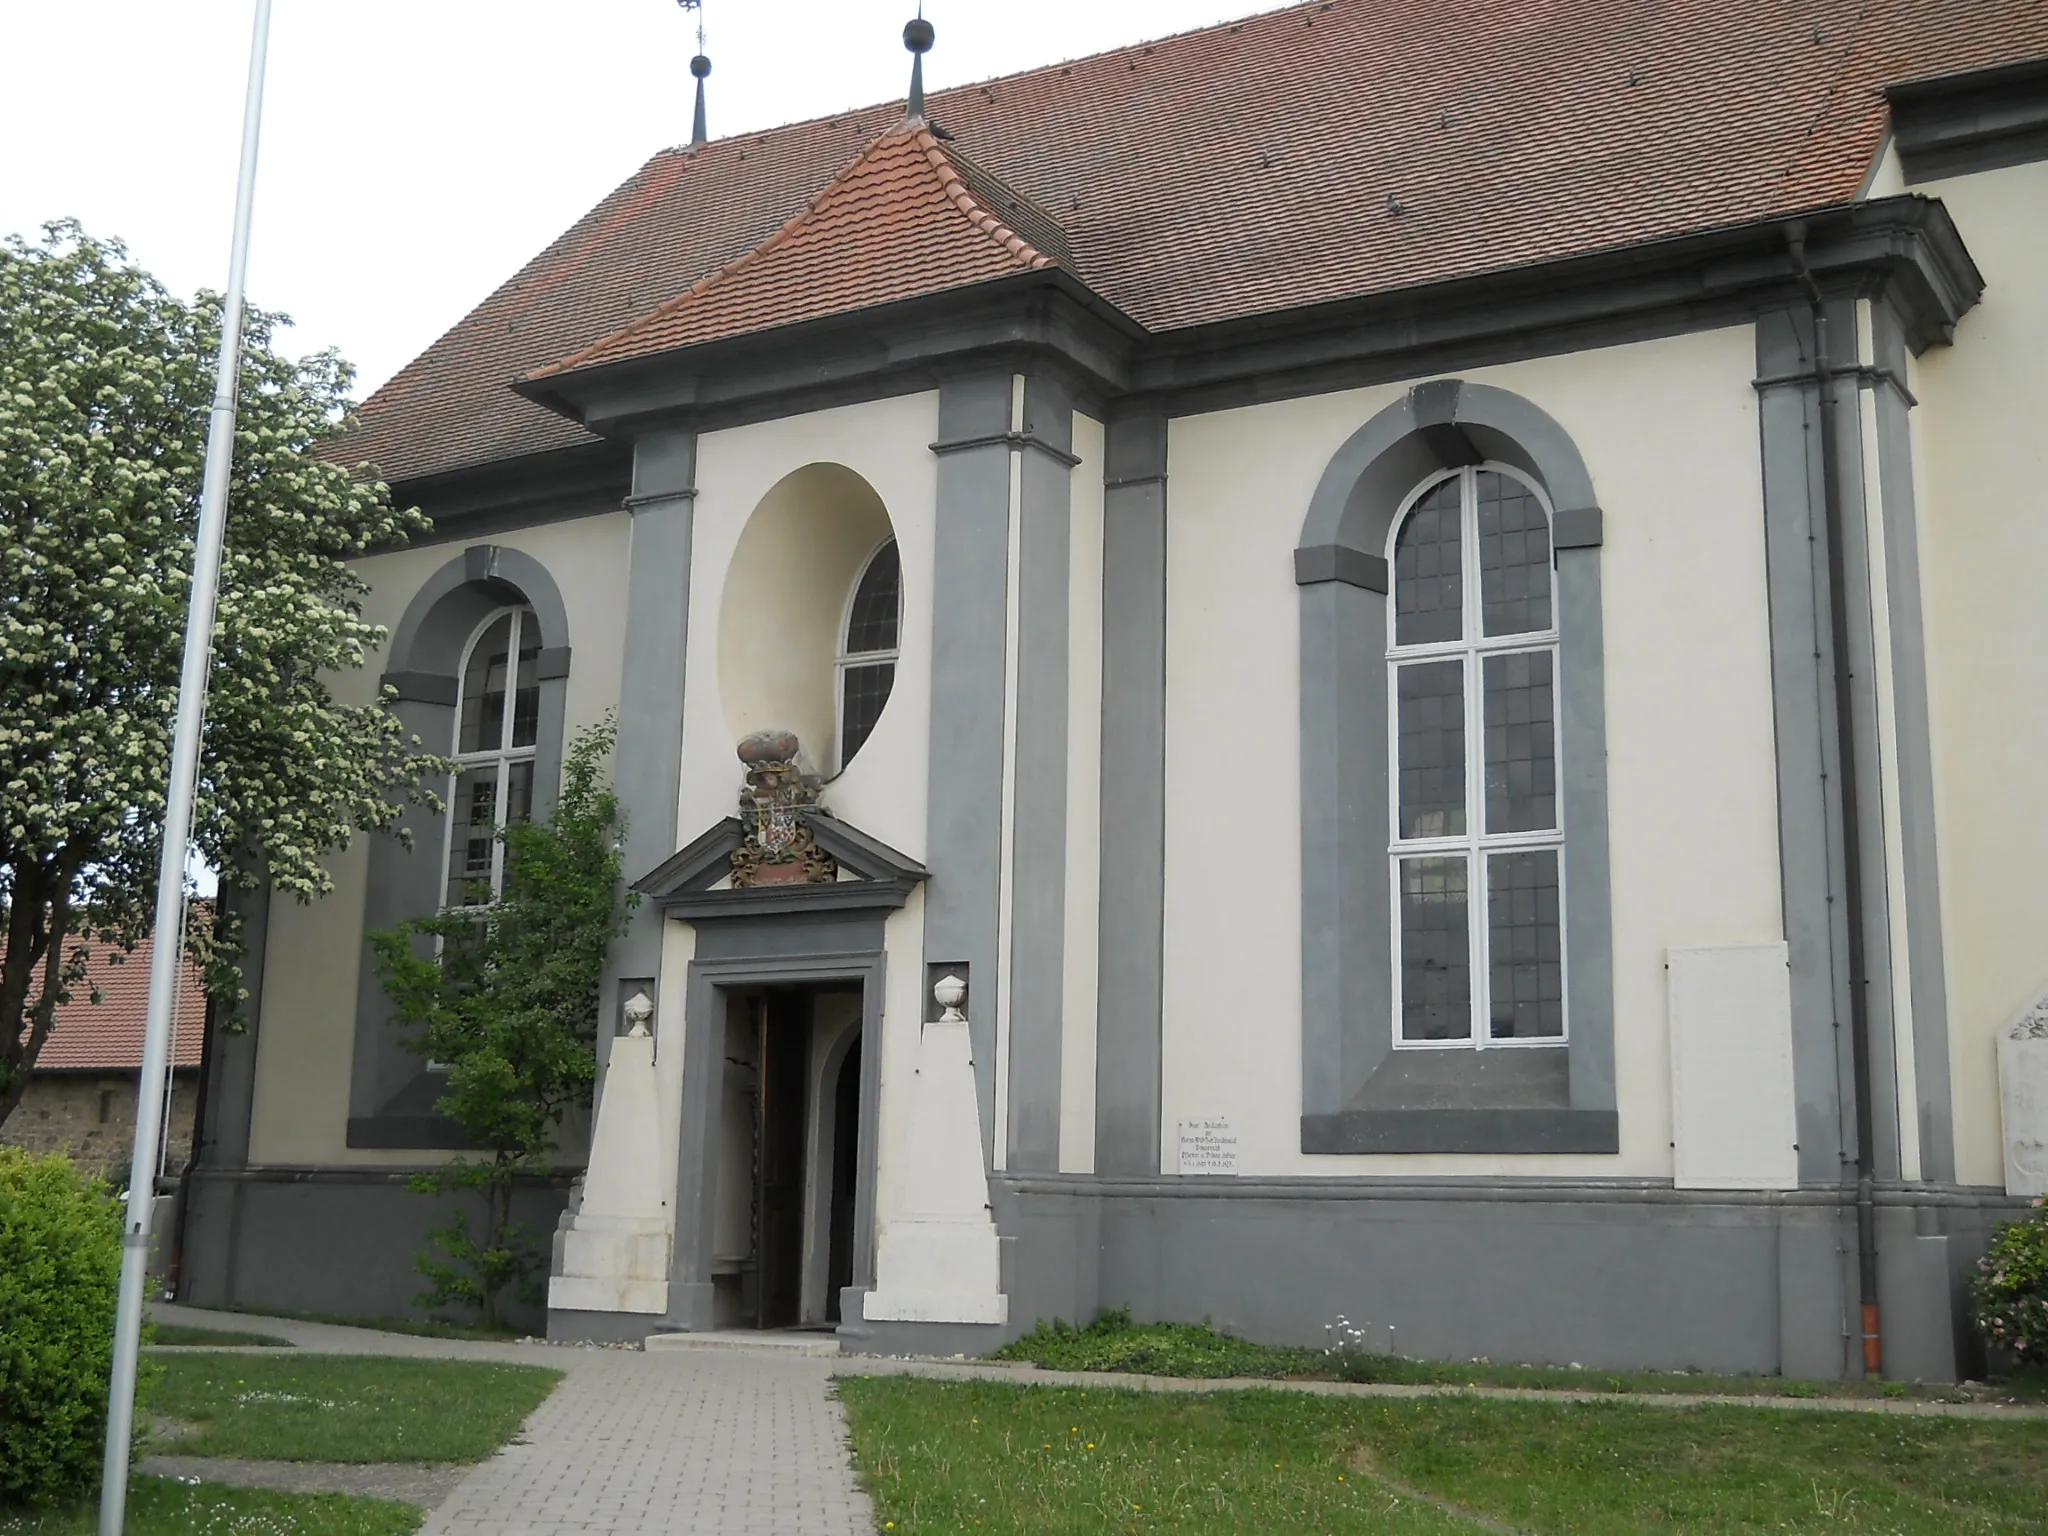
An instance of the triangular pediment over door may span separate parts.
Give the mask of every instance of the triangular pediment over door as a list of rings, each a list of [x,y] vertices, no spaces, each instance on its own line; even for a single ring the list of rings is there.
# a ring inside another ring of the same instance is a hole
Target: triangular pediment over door
[[[777,912],[837,912],[901,908],[916,885],[929,876],[920,863],[835,817],[814,814],[807,823],[817,846],[832,857],[839,871],[836,881],[731,886],[732,858],[745,839],[739,817],[722,819],[632,886],[669,916],[688,919],[765,915]]]

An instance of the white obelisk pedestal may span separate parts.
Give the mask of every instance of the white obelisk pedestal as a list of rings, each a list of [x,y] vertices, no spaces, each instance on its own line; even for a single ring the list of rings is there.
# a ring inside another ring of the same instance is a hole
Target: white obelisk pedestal
[[[561,1235],[561,1271],[549,1280],[548,1306],[556,1310],[659,1314],[666,1312],[672,1239],[669,1214],[662,1196],[659,1118],[653,1036],[648,1026],[654,1008],[644,993],[638,993],[624,1005],[629,1031],[613,1040],[579,1208]]]
[[[869,1321],[999,1324],[1008,1320],[1007,1298],[1001,1290],[998,1235],[990,1211],[968,1023],[960,1008],[966,988],[957,977],[946,976],[933,989],[943,1014],[924,1026],[908,1096],[909,1119],[902,1198],[880,1235],[876,1287],[865,1299],[863,1315]]]

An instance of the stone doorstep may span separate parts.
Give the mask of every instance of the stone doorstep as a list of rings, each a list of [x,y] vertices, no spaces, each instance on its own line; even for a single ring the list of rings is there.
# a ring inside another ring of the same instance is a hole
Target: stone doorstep
[[[821,1357],[841,1355],[839,1339],[832,1334],[791,1330],[763,1331],[739,1330],[715,1330],[706,1332],[671,1332],[650,1334],[646,1339],[644,1347],[650,1354],[684,1350],[712,1350],[766,1352],[788,1355]]]

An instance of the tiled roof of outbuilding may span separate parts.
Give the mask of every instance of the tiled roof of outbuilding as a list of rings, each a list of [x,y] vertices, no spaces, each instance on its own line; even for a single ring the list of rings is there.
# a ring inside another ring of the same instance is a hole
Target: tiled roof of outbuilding
[[[35,1063],[37,1071],[138,1070],[141,1064],[154,940],[147,939],[118,963],[104,946],[95,945],[85,982],[72,988],[72,1001],[59,1008],[55,1023]],[[177,1070],[200,1066],[207,995],[198,967],[187,958],[181,964],[171,1063]],[[91,988],[101,993],[100,1002],[91,1001]]]
[[[954,135],[949,146],[1030,202],[1068,243],[1060,258],[1117,308],[1151,330],[1170,330],[1478,274],[1853,200],[1869,174],[1886,130],[1883,84],[2048,54],[2048,0],[1320,0],[929,97],[929,117]],[[401,481],[590,442],[583,428],[512,392],[510,381],[583,351],[694,289],[772,239],[903,117],[898,102],[659,154],[372,397],[339,454]],[[881,287],[834,289],[838,310],[880,301]],[[783,323],[824,295],[792,289],[793,308],[760,324]],[[875,274],[898,297],[898,274]]]

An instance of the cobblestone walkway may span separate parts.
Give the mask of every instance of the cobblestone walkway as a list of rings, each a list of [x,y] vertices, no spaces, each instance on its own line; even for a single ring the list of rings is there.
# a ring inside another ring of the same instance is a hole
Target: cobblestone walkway
[[[753,1351],[689,1350],[656,1353],[449,1341],[161,1306],[152,1313],[164,1322],[278,1334],[306,1351],[507,1360],[546,1365],[568,1373],[513,1443],[467,1473],[428,1519],[421,1536],[603,1536],[669,1532],[727,1536],[873,1536],[873,1509],[851,1474],[840,1406],[828,1396],[831,1360]]]

